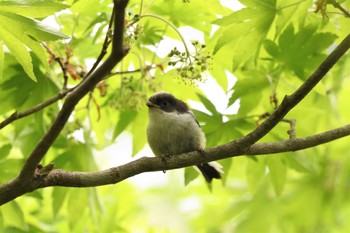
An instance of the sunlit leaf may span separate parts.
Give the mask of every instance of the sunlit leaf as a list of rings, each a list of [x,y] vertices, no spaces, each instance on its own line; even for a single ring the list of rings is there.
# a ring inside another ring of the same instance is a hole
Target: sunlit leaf
[[[225,46],[233,52],[232,72],[234,71],[241,65],[252,58],[256,61],[260,48],[274,20],[276,12],[275,6],[277,2],[274,0],[268,0],[264,1],[240,1],[244,4],[247,4],[247,7],[215,21],[213,23],[224,26],[222,30],[217,30],[221,35],[217,42],[214,53],[216,53]]]
[[[29,17],[40,18],[45,17],[51,15],[56,12],[60,11],[68,7],[69,6],[58,2],[49,0],[42,1],[32,0],[28,0],[24,1],[4,1],[0,2],[0,11],[4,11],[13,13]]]
[[[23,68],[27,74],[32,80],[37,81],[33,71],[32,59],[26,47],[28,47],[38,56],[42,63],[46,65],[46,68],[48,68],[47,63],[47,58],[45,52],[39,43],[41,41],[46,41],[67,38],[67,37],[56,30],[50,28],[39,21],[32,19],[19,15],[13,13],[0,11],[0,40],[2,40],[6,46],[16,58]]]
[[[10,31],[8,31],[3,28],[1,29],[0,30],[0,40],[2,40],[13,55],[21,65],[27,74],[33,81],[37,81],[33,71],[32,60],[29,53],[26,48],[22,43],[22,42],[12,35]],[[1,16],[0,19],[1,21]]]

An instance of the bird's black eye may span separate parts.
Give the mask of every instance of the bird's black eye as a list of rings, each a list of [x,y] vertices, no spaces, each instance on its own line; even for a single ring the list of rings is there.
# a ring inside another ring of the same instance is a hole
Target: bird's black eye
[[[162,106],[168,106],[169,104],[169,102],[165,101],[166,102],[162,102]]]

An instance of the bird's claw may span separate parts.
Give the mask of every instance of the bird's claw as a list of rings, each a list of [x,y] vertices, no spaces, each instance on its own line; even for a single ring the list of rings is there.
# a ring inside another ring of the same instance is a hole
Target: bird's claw
[[[199,149],[197,150],[199,154],[200,153],[203,157],[207,157],[207,155],[205,151],[203,150],[205,149]]]
[[[165,166],[167,166],[167,161],[165,160],[169,159],[169,155],[165,155],[160,157]],[[163,170],[163,173],[166,173],[166,170]]]

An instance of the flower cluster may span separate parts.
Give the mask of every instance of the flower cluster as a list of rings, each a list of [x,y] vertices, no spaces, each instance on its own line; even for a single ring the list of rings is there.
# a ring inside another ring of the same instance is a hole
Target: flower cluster
[[[180,52],[176,47],[172,49],[168,55],[170,59],[167,65],[175,67],[180,77],[186,82],[192,84],[204,81],[203,72],[209,70],[211,63],[212,58],[211,54],[205,51],[206,45],[202,44],[197,41],[193,41],[192,44],[194,46],[195,50],[194,54],[190,54],[187,52]]]

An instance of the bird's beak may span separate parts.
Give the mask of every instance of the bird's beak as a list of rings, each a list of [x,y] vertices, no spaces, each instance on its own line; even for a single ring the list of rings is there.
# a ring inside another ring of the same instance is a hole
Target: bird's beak
[[[149,101],[147,101],[146,104],[149,108],[160,108],[160,106]]]

